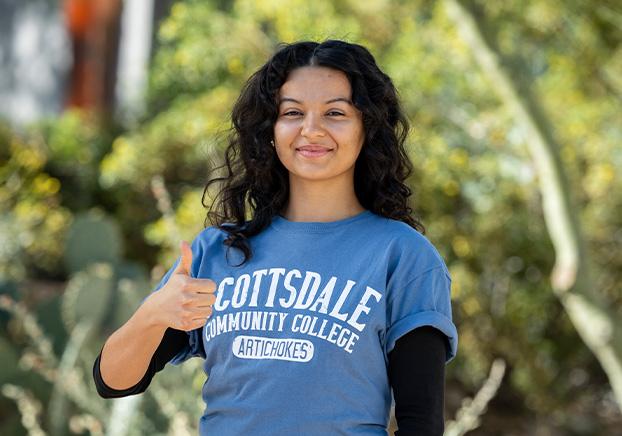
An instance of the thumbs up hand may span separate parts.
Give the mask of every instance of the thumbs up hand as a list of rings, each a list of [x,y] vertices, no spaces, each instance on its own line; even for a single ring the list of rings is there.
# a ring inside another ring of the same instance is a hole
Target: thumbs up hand
[[[201,279],[190,277],[192,262],[192,250],[186,241],[180,241],[181,260],[165,285],[158,291],[151,294],[145,302],[150,305],[152,320],[154,324],[179,330],[188,331],[202,327],[212,313],[212,306],[216,299],[215,292],[217,288],[216,283],[209,279]]]

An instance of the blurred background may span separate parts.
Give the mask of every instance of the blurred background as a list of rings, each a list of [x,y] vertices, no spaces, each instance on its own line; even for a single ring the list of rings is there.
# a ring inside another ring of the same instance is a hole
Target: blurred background
[[[92,383],[91,366],[106,337],[124,322],[176,259],[179,239],[190,241],[204,228],[206,211],[200,200],[209,171],[221,162],[231,107],[247,77],[266,61],[281,40],[339,38],[366,45],[395,83],[413,127],[407,146],[416,170],[409,182],[414,192],[412,204],[426,226],[426,235],[444,256],[451,273],[454,319],[460,335],[458,356],[447,366],[446,435],[616,435],[622,425],[622,4],[616,0],[442,0],[287,0],[161,0],[0,0],[0,434],[195,435],[202,406],[200,391],[204,378],[198,358],[159,373],[145,395],[115,400],[99,399]]]

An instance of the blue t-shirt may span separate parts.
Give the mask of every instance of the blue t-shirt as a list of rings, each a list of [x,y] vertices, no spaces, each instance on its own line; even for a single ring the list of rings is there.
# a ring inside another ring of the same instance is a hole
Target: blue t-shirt
[[[457,349],[457,332],[452,320],[450,296],[451,279],[443,259],[427,238],[405,223],[380,216],[366,210],[352,217],[332,222],[293,222],[277,214],[270,226],[249,240],[253,251],[252,260],[237,268],[243,257],[239,249],[231,248],[226,259],[227,247],[222,244],[227,234],[213,226],[205,228],[192,242],[193,259],[191,276],[215,280],[218,287],[213,313],[203,328],[189,332],[189,345],[170,362],[177,365],[194,356],[205,358],[204,369],[208,377],[201,390],[206,407],[199,423],[200,435],[334,435],[386,435],[392,396],[387,373],[388,354],[400,337],[416,327],[427,325],[436,327],[447,336],[448,362],[455,356]],[[179,257],[155,289],[163,286],[179,262]]]

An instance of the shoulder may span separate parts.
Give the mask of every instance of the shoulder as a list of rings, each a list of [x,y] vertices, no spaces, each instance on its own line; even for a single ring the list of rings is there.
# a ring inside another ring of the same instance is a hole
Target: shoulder
[[[196,234],[191,244],[193,249],[200,252],[204,252],[209,250],[214,247],[218,247],[222,245],[227,236],[226,232],[212,225],[207,227],[206,227]]]
[[[396,220],[384,217],[380,217],[383,221],[383,232],[387,242],[387,253],[390,272],[394,272],[407,278],[413,278],[428,271],[436,269],[440,269],[448,275],[449,274],[445,261],[437,248],[430,239],[406,223]]]

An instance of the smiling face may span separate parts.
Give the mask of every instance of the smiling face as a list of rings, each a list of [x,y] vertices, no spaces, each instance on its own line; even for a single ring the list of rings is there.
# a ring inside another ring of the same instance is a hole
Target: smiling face
[[[274,127],[274,140],[278,157],[290,173],[290,184],[301,180],[312,181],[343,179],[353,184],[355,163],[364,142],[364,130],[361,113],[351,102],[351,86],[347,77],[343,72],[325,67],[309,66],[295,69],[289,75],[279,92],[279,115]]]

